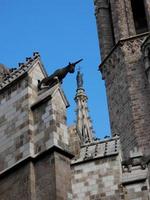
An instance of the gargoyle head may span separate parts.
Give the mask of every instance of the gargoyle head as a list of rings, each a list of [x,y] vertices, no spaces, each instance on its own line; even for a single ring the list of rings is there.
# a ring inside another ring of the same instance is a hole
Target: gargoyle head
[[[69,68],[69,73],[74,73],[75,71],[75,65],[69,62],[69,66],[68,64]]]

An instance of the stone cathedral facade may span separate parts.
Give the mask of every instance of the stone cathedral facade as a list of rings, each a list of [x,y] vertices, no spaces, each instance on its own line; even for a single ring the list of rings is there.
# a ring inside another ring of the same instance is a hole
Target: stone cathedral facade
[[[95,13],[101,52],[101,63],[99,67],[106,86],[112,134],[112,138],[106,138],[101,141],[95,137],[88,109],[88,99],[84,86],[83,76],[79,70],[76,77],[77,87],[75,96],[76,108],[76,123],[70,127],[67,127],[66,119],[66,110],[69,104],[59,81],[51,87],[47,86],[38,88],[38,82],[45,79],[48,76],[42,63],[39,53],[35,52],[32,57],[26,58],[26,62],[18,64],[20,67],[9,69],[0,63],[0,200],[116,200],[150,200],[150,31],[150,4],[149,0],[95,0]]]

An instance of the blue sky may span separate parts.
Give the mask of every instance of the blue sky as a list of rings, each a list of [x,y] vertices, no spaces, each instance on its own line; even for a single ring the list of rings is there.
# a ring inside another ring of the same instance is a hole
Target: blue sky
[[[31,56],[34,51],[39,51],[41,56],[42,61],[49,75],[56,69],[67,65],[69,61],[73,62],[83,57],[84,61],[79,65],[84,75],[84,87],[89,98],[88,102],[90,113],[92,119],[95,132],[98,137],[102,138],[106,135],[110,134],[109,122],[104,83],[101,79],[101,75],[98,70],[100,59],[98,41],[94,11],[93,0],[24,0],[0,0],[0,25],[1,29],[0,34],[0,63],[2,63],[9,67],[15,67],[19,64],[17,63],[25,61],[25,57]],[[76,105],[75,104],[74,99],[76,88],[76,73],[70,74],[66,77],[62,86],[69,101],[70,105],[67,112],[68,124],[72,124],[76,118],[74,110]]]

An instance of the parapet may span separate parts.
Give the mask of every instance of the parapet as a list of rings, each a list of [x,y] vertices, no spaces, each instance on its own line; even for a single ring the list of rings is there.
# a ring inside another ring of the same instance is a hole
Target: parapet
[[[103,141],[96,141],[92,143],[87,144],[81,147],[79,156],[76,159],[76,156],[72,162],[72,164],[78,164],[82,162],[91,161],[95,159],[102,159],[106,157],[113,156],[114,156],[118,155],[119,151],[119,137],[117,136],[114,137],[109,139],[107,139]]]

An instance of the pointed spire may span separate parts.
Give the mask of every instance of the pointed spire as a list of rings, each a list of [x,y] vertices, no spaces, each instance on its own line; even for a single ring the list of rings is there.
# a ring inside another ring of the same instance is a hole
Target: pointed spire
[[[77,106],[77,110],[76,114],[77,116],[77,120],[76,125],[77,131],[81,140],[82,144],[89,143],[93,142],[94,140],[94,132],[92,127],[93,127],[91,122],[91,118],[89,116],[87,102],[88,98],[83,87],[83,74],[80,73],[80,70],[78,70],[76,79],[77,83],[77,87],[75,99]]]

